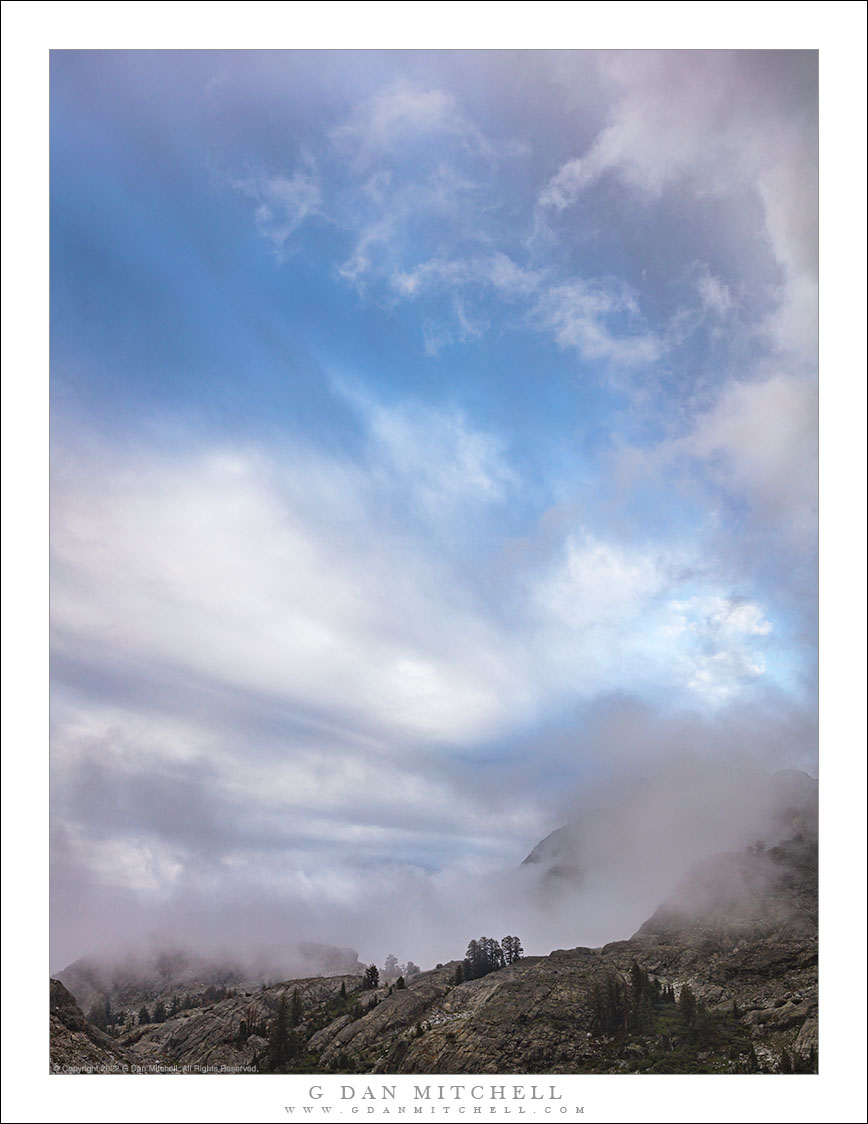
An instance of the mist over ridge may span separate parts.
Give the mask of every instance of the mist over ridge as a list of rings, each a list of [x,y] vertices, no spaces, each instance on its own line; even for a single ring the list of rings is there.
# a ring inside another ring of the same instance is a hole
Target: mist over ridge
[[[479,870],[469,867],[432,873],[394,863],[388,869],[333,871],[341,895],[334,895],[335,882],[312,883],[305,892],[228,882],[204,893],[191,886],[175,899],[112,903],[111,916],[125,915],[125,925],[102,925],[81,955],[99,971],[159,977],[158,963],[176,959],[209,981],[217,970],[226,971],[233,980],[257,981],[364,970],[365,963],[383,963],[388,952],[426,968],[462,955],[468,939],[483,933],[519,932],[527,954],[544,955],[556,947],[597,946],[623,938],[638,928],[699,860],[741,850],[757,842],[769,847],[798,832],[816,837],[817,785],[805,772],[788,770],[771,773],[747,765],[735,770],[731,761],[706,761],[687,754],[666,765],[658,761],[653,775],[614,779],[590,792],[574,819],[539,841],[520,865]]]

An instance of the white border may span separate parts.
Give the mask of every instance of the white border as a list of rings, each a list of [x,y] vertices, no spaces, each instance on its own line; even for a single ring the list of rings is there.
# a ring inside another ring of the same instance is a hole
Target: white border
[[[585,1121],[864,1121],[864,868],[865,714],[864,710],[865,196],[865,7],[860,3],[534,3],[296,4],[282,3],[35,3],[6,1],[3,6],[3,301],[4,718],[5,782],[4,1121],[259,1121],[288,1118],[282,1106],[301,1102],[312,1078],[200,1078],[195,1083],[166,1078],[50,1078],[47,1073],[47,751],[47,474],[48,50],[62,48],[255,48],[281,41],[295,48],[585,48],[618,47],[819,49],[821,84],[821,528],[821,1075],[789,1078],[665,1078],[551,1077],[574,1104],[585,1104]]]

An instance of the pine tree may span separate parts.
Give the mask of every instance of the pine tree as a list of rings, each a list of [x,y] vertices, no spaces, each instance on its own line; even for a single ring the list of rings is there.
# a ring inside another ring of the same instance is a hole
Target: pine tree
[[[295,1039],[290,1024],[290,1007],[286,999],[287,995],[283,994],[278,1005],[277,1013],[270,1028],[268,1063],[271,1070],[276,1070],[285,1065],[295,1053]]]
[[[303,1011],[302,1005],[297,988],[293,991],[290,1009],[290,1025],[293,1029],[301,1023]]]
[[[522,956],[524,951],[518,937],[508,935],[501,940],[504,959],[507,965],[511,964],[519,960]]]
[[[487,974],[504,966],[504,954],[498,941],[492,938],[482,937],[479,942],[483,954],[484,970],[483,974]]]
[[[473,938],[469,943],[466,951],[463,966],[463,974],[465,980],[471,980],[477,978],[483,973],[482,970],[483,959],[482,952],[477,941]]]
[[[693,1025],[696,1013],[696,999],[689,984],[685,983],[681,989],[678,1000],[678,1008],[683,1017],[688,1025]]]
[[[375,964],[370,964],[366,970],[363,981],[363,989],[368,990],[375,990],[379,985],[379,971]]]

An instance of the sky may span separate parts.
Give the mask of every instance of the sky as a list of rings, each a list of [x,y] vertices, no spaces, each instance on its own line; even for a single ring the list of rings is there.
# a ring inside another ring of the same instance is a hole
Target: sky
[[[605,793],[666,789],[665,820],[679,818],[679,777],[741,777],[748,792],[758,771],[817,770],[817,53],[813,51],[53,51],[51,56],[51,702],[52,970],[113,940],[197,941],[219,931],[230,945],[252,926],[274,943],[316,939],[355,946],[364,959],[450,960],[488,924],[531,935],[529,952],[626,936],[648,915],[678,864],[671,858],[642,899],[592,925],[516,890],[514,872],[539,840]],[[692,827],[666,837],[684,861],[721,841]]]

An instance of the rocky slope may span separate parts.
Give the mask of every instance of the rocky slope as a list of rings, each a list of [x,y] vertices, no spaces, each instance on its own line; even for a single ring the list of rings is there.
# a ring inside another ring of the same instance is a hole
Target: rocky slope
[[[124,1072],[133,1061],[132,1055],[116,1041],[86,1020],[80,1008],[73,997],[60,981],[53,978],[50,982],[50,1041],[51,1071],[57,1073],[95,1072]]]
[[[458,960],[414,977],[407,986],[364,991],[358,974],[300,979],[256,990],[241,988],[217,1001],[197,1002],[159,1023],[133,1026],[110,1038],[86,1027],[71,1030],[76,1018],[69,1011],[52,1042],[52,1062],[71,1055],[70,1034],[78,1034],[76,1049],[104,1052],[107,1059],[134,1058],[139,1066],[208,1066],[261,1071],[371,1073],[783,1072],[817,1068],[817,910],[816,835],[802,824],[795,835],[773,847],[758,846],[701,863],[632,938],[597,949],[575,948],[523,959],[479,978],[456,984]]]

